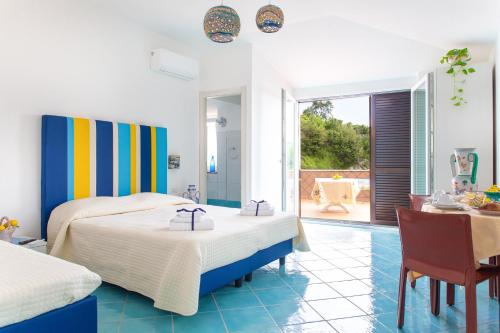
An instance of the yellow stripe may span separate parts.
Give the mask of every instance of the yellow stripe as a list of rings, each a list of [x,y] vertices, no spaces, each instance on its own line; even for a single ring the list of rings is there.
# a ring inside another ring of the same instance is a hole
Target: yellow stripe
[[[151,127],[151,192],[156,192],[156,128],[152,126]]]
[[[130,160],[131,166],[130,168],[131,172],[131,193],[136,193],[137,191],[136,187],[137,183],[136,181],[137,175],[137,166],[136,162],[137,158],[136,135],[136,126],[132,124],[130,126],[130,134],[131,162]]]
[[[74,198],[76,199],[90,197],[90,121],[87,119],[74,118]]]

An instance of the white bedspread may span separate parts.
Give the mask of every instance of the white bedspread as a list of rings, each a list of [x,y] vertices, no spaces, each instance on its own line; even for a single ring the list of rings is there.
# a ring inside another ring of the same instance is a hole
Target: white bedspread
[[[1,281],[0,294],[0,327],[26,320],[55,309],[60,308],[84,298],[94,291],[101,283],[100,277],[86,268],[63,260],[9,243],[0,240],[0,277]]]
[[[264,217],[241,216],[238,209],[199,205],[178,197],[147,193],[117,198],[96,198],[79,200],[65,203],[54,210],[49,221],[49,246],[51,254],[85,266],[101,275],[103,280],[142,294],[153,299],[155,307],[184,315],[192,315],[197,312],[199,293],[200,277],[203,273],[248,257],[265,248],[288,239],[295,238],[295,247],[304,250],[308,249],[301,223],[295,216],[278,213],[274,216]],[[190,209],[202,206],[215,221],[215,230],[207,231],[169,231],[169,221],[180,207]]]

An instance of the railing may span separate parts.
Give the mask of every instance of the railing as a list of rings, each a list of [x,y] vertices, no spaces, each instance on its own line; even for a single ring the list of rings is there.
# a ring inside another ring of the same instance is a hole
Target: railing
[[[315,178],[329,178],[335,175],[339,175],[344,178],[363,179],[369,183],[370,175],[370,170],[316,170],[300,169],[300,199],[311,199],[311,193],[313,189],[315,181]],[[369,189],[361,189],[361,191],[357,198],[358,201],[370,201],[370,194]]]

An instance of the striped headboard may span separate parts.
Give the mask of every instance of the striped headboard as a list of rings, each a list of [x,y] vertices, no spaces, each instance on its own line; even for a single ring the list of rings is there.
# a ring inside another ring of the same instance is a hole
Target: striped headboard
[[[150,192],[167,193],[167,172],[168,168],[167,147],[167,128],[75,118],[45,115],[42,119],[42,176],[41,205],[41,237],[46,238],[47,223],[51,212],[55,207],[67,201],[77,199],[96,196],[121,196],[141,192]]]

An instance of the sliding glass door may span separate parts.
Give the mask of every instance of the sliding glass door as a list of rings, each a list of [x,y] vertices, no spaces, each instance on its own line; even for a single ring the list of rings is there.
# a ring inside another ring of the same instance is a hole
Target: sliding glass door
[[[299,190],[299,167],[300,169],[299,145],[298,106],[297,102],[286,90],[282,90],[282,210],[290,213],[299,214],[298,210]]]

